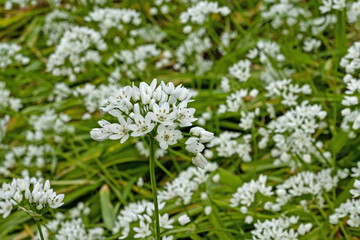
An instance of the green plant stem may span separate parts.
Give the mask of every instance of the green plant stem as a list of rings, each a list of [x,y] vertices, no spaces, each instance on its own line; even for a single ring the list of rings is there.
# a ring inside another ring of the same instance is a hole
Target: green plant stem
[[[153,199],[155,211],[155,221],[156,235],[156,239],[159,240],[160,240],[160,234],[159,217],[159,213],[157,195],[157,190],[155,172],[155,142],[154,138],[150,137],[150,162],[149,160],[150,176],[152,189]]]
[[[42,231],[40,222],[38,220],[34,220],[36,221],[36,223],[39,233],[41,240],[44,240],[44,237]]]

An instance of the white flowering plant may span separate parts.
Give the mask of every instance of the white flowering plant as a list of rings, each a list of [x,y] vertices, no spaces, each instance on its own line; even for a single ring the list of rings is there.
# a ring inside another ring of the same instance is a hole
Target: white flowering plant
[[[288,0],[190,0],[118,1],[96,0],[62,1],[56,0],[3,0],[0,4],[0,240],[24,239],[49,240],[77,239],[81,240],[126,239],[166,240],[185,239],[233,240],[240,239],[300,239],[360,239],[360,164],[359,160],[360,94],[360,0],[324,0],[310,1]]]
[[[133,85],[124,87],[116,91],[114,95],[109,97],[108,101],[102,110],[117,118],[118,123],[111,123],[105,120],[101,120],[98,122],[101,128],[94,128],[90,133],[93,140],[102,141],[106,139],[119,140],[122,144],[130,137],[147,137],[146,141],[149,147],[150,161],[150,172],[155,212],[156,233],[157,239],[160,239],[159,218],[159,211],[156,187],[155,164],[155,141],[156,139],[161,149],[166,150],[170,146],[177,144],[178,141],[183,138],[183,133],[177,128],[191,126],[196,119],[194,116],[195,108],[188,108],[188,103],[191,102],[191,93],[185,88],[180,85],[175,88],[172,83],[166,84],[163,81],[159,86],[155,78],[150,85],[144,82],[140,83],[139,87]],[[207,162],[201,153],[205,147],[203,144],[212,140],[214,134],[200,127],[194,127],[190,129],[190,136],[183,144],[186,150],[196,155],[192,161],[195,165],[203,169],[207,166]]]

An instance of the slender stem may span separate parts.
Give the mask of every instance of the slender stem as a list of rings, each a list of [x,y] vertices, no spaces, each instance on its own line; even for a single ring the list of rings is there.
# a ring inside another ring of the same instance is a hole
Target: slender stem
[[[38,220],[34,220],[36,221],[36,223],[39,233],[41,240],[44,240],[44,237],[42,231],[40,222]]]
[[[150,159],[149,163],[150,171],[151,185],[152,187],[153,199],[155,211],[155,217],[156,235],[156,239],[159,240],[160,240],[160,234],[159,217],[159,213],[157,195],[157,190],[155,172],[155,142],[154,138],[150,137]]]

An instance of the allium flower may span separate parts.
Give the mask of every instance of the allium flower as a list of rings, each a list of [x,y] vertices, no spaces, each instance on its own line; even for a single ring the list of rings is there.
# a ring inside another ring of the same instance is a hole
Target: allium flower
[[[163,149],[167,149],[168,147],[168,145],[173,145],[177,143],[177,140],[182,138],[182,136],[181,131],[177,130],[176,131],[174,126],[168,126],[160,125],[157,130],[158,135],[157,136],[156,138],[159,142],[161,148]]]
[[[26,177],[22,179],[15,179],[10,183],[3,183],[0,190],[0,213],[5,219],[11,212],[13,206],[17,206],[28,213],[32,216],[41,216],[49,207],[54,209],[59,207],[63,205],[64,194],[57,194],[51,189],[49,180],[46,180],[44,184],[39,179]],[[31,205],[31,209],[28,209],[29,204]]]
[[[188,108],[187,104],[192,101],[190,91],[181,85],[176,87],[171,83],[166,84],[162,82],[158,86],[155,78],[150,85],[144,82],[140,83],[139,87],[135,86],[127,86],[115,91],[115,95],[109,97],[106,105],[102,109],[118,119],[118,123],[111,123],[105,120],[101,120],[98,122],[101,128],[93,128],[90,133],[93,140],[102,141],[108,139],[115,140],[120,139],[120,143],[124,143],[130,136],[135,137],[149,136],[156,139],[163,150],[176,143],[183,138],[182,132],[178,128],[192,126],[193,122],[197,120],[194,116],[196,110],[193,108]],[[214,134],[200,127],[194,127],[190,129],[190,138],[185,142],[187,151],[198,154],[193,161],[199,168],[205,168],[207,161],[200,153],[205,149],[204,143],[210,142],[213,138]]]

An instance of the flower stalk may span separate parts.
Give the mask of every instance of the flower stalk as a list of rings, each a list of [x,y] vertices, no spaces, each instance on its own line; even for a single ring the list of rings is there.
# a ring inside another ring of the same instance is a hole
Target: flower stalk
[[[158,240],[160,240],[160,232],[159,217],[159,213],[157,195],[156,177],[155,172],[155,139],[151,137],[149,137],[150,147],[150,159],[149,163],[150,173],[151,184],[153,197],[154,206],[155,214],[155,220],[156,238]]]
[[[35,220],[39,233],[41,240],[44,240],[44,237],[42,231],[40,222],[37,220]]]

